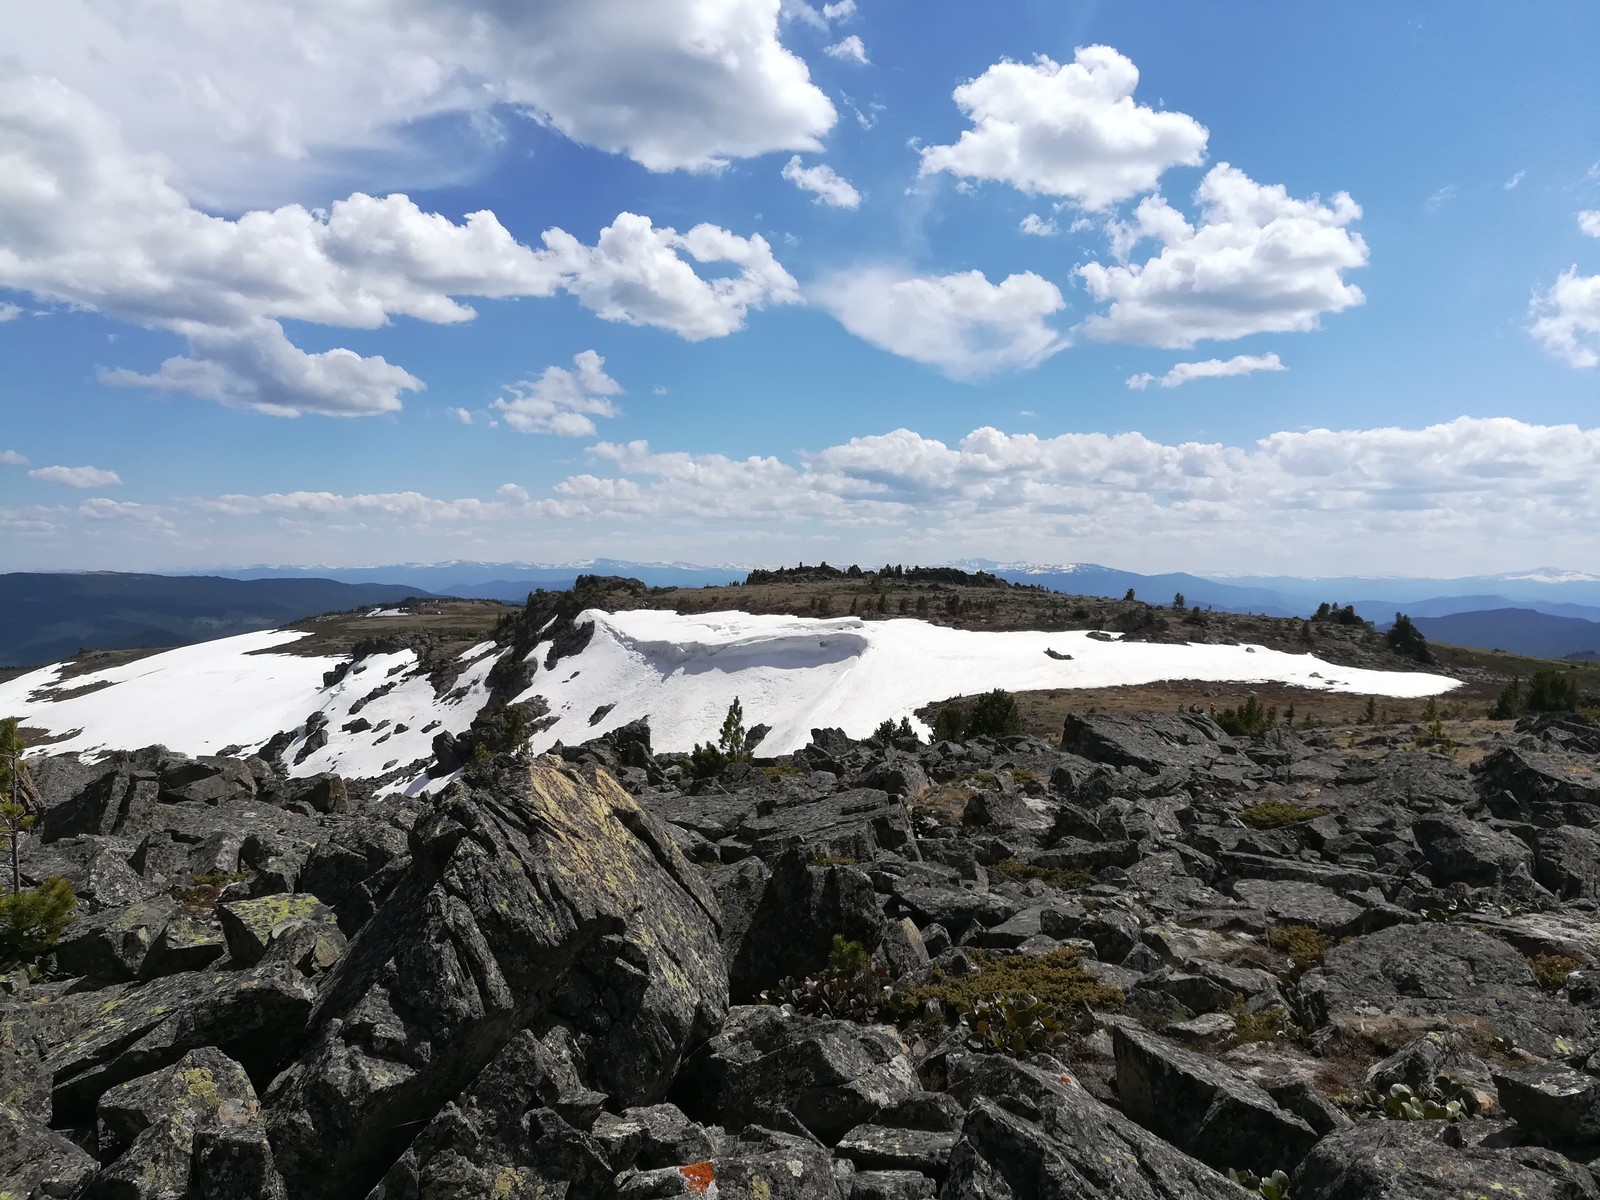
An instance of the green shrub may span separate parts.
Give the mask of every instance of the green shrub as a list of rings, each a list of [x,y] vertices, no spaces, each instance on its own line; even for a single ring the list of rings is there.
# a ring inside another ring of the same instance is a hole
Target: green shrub
[[[1302,823],[1327,814],[1329,810],[1324,807],[1308,807],[1281,801],[1263,801],[1240,811],[1239,816],[1244,823],[1258,829],[1270,829]]]
[[[947,741],[958,742],[966,740],[967,714],[965,707],[958,703],[950,703],[939,709],[935,717],[933,728],[933,737],[935,741]]]
[[[1540,987],[1548,991],[1560,990],[1564,986],[1567,976],[1584,966],[1582,960],[1569,956],[1553,954],[1533,954],[1526,957]]]
[[[1022,723],[1015,696],[1003,689],[995,689],[966,705],[956,702],[948,703],[936,713],[933,729],[935,741],[966,741],[977,737],[1014,735],[1022,732]]]
[[[69,881],[61,877],[51,877],[35,889],[0,896],[0,970],[35,964],[52,950],[68,926],[75,918],[76,897]]]
[[[1304,971],[1321,964],[1330,943],[1324,934],[1311,927],[1295,924],[1284,924],[1270,927],[1267,931],[1267,941],[1270,946],[1288,955],[1293,961],[1297,969]]]
[[[994,869],[1010,878],[1020,881],[1039,881],[1051,887],[1064,890],[1085,887],[1090,883],[1092,878],[1089,871],[1079,868],[1055,868],[1043,867],[1013,859],[1007,859],[995,864]]]
[[[1424,636],[1407,615],[1400,613],[1396,613],[1395,621],[1386,634],[1386,643],[1389,648],[1397,653],[1423,664],[1433,663],[1434,659]]]
[[[729,706],[715,744],[696,744],[691,752],[689,771],[693,779],[702,780],[715,777],[733,762],[750,762],[754,755],[746,746],[747,732],[744,726],[741,700],[737,696]]]
[[[1215,716],[1216,723],[1232,736],[1259,736],[1278,724],[1278,712],[1276,706],[1264,706],[1253,696],[1249,696],[1243,706],[1222,709]]]
[[[1105,983],[1083,969],[1078,951],[1061,947],[1039,956],[1016,954],[987,958],[976,972],[961,977],[941,978],[911,991],[909,999],[916,1005],[934,999],[960,1013],[968,1013],[979,1003],[997,997],[1030,996],[1054,1010],[1068,1011],[1080,1005],[1104,1009],[1120,1007],[1125,997],[1121,989]]]
[[[1490,719],[1501,720],[1514,719],[1530,712],[1548,712],[1577,711],[1581,704],[1581,696],[1575,679],[1563,672],[1551,670],[1535,674],[1524,691],[1521,679],[1516,677],[1504,688],[1488,715]]]

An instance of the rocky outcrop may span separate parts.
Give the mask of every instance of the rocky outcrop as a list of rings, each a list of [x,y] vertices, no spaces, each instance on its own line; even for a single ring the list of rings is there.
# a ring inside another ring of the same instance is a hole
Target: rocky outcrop
[[[766,1200],[1242,1200],[1227,1172],[1290,1173],[1295,1200],[1457,1200],[1465,1194],[1600,1200],[1589,1164],[1600,1138],[1599,728],[1569,716],[1487,736],[1475,770],[1386,736],[1357,747],[1312,731],[1233,739],[1203,716],[1091,714],[1069,719],[1059,746],[1022,736],[922,746],[899,734],[860,741],[820,728],[803,751],[698,779],[636,724],[539,760],[503,754],[423,796],[378,798],[328,777],[305,784],[264,759],[187,758],[156,747],[87,764],[72,755],[36,764],[44,820],[20,846],[24,885],[63,875],[79,893],[78,918],[44,961],[0,977],[0,1195],[244,1200],[630,1200],[711,1195]]]
[[[411,833],[410,868],[333,969],[319,997],[307,1046],[267,1094],[268,1123],[287,1181],[305,1197],[344,1195],[373,1184],[403,1149],[416,1124],[460,1093],[521,1029],[568,1028],[592,1077],[617,1099],[633,1104],[662,1098],[684,1053],[716,1031],[726,1006],[726,977],[712,896],[657,823],[606,776],[584,777],[551,761],[502,767],[491,775],[446,793]]]

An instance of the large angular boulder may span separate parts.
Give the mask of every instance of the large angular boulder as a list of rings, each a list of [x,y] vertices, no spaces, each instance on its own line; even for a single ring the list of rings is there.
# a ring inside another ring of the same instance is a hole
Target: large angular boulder
[[[869,877],[851,866],[810,866],[804,852],[795,846],[777,857],[770,867],[755,857],[715,869],[708,876],[722,908],[724,946],[729,963],[730,993],[735,1001],[749,1001],[787,976],[800,977],[825,967],[836,934],[871,949],[880,942],[884,921]]]
[[[93,1173],[97,1165],[95,1160],[66,1136],[48,1128],[44,1122],[0,1101],[0,1197],[74,1196],[79,1185]]]
[[[791,803],[760,812],[743,821],[734,835],[761,858],[773,858],[791,844],[802,847],[808,855],[849,858],[868,863],[882,851],[898,852],[909,846],[913,837],[906,808],[886,792],[871,788],[856,788],[804,803]]]
[[[1243,1168],[1263,1175],[1298,1164],[1316,1143],[1318,1135],[1305,1121],[1281,1108],[1265,1091],[1222,1064],[1135,1028],[1131,1022],[1119,1022],[1113,1030],[1117,1090],[1126,1114],[1183,1151],[1219,1169]]]
[[[661,826],[603,773],[585,774],[549,757],[528,762],[507,757],[441,795],[411,831],[409,864],[378,912],[362,928],[323,985],[308,1045],[267,1094],[268,1123],[281,1170],[294,1194],[311,1198],[365,1194],[416,1133],[523,1029],[569,1029],[591,1084],[624,1105],[660,1100],[682,1056],[716,1030],[726,1009],[727,983],[713,896]]]
[[[832,1145],[854,1126],[874,1121],[885,1111],[921,1089],[904,1047],[891,1029],[791,1015],[772,1005],[733,1008],[721,1033],[703,1047],[685,1067],[675,1092],[679,1105],[691,1115],[736,1129],[749,1124],[773,1124],[786,1110],[816,1136]]]
[[[1460,882],[1477,887],[1498,887],[1514,875],[1531,876],[1533,853],[1525,843],[1507,833],[1500,832],[1481,822],[1453,813],[1424,815],[1412,825],[1413,836],[1426,858],[1431,876],[1440,884]]]
[[[265,1082],[290,1057],[302,1037],[316,994],[300,973],[282,966],[265,966],[246,971],[192,973],[66,996],[36,1005],[45,1068],[50,1074],[54,1119],[69,1122],[87,1118],[101,1095],[111,1087],[174,1064],[191,1050],[213,1046],[242,1065],[252,1079]]]
[[[523,1196],[557,1198],[601,1194],[614,1173],[607,1146],[570,1123],[587,1124],[604,1098],[583,1088],[569,1053],[570,1043],[557,1035],[541,1042],[529,1029],[517,1034],[464,1092],[452,1099],[422,1128],[373,1194],[385,1197]]]
[[[1522,1127],[1540,1141],[1564,1145],[1592,1144],[1600,1139],[1600,1078],[1557,1064],[1543,1064],[1519,1069],[1496,1070],[1493,1075],[1501,1106]]]
[[[1114,1197],[1118,1200],[1245,1200],[1246,1193],[1213,1169],[1188,1156],[1092,1096],[1065,1071],[1050,1071],[998,1055],[960,1056],[950,1065],[950,1090],[970,1110],[949,1161],[949,1175],[940,1194],[943,1200],[1075,1200],[1092,1197]]]
[[[1600,1200],[1600,1190],[1588,1169],[1547,1149],[1522,1146],[1494,1146],[1488,1140],[1472,1145],[1450,1135],[1453,1127],[1442,1121],[1372,1121],[1362,1121],[1323,1139],[1292,1175],[1290,1191],[1295,1200],[1460,1200],[1464,1197],[1514,1196],[1519,1200]]]
[[[1574,806],[1584,808],[1600,804],[1600,783],[1591,776],[1574,774],[1552,757],[1510,746],[1502,746],[1483,758],[1473,767],[1480,793],[1498,815],[1526,819]]]
[[[147,961],[178,911],[177,906],[169,897],[157,897],[125,908],[108,909],[73,923],[56,949],[57,966],[64,972],[98,984],[130,981],[144,974]]]
[[[202,1196],[209,1200],[282,1200],[284,1193],[273,1162],[254,1089],[241,1066],[214,1049],[192,1051],[171,1066],[112,1088],[100,1097],[98,1109],[98,1153],[105,1165],[84,1191],[86,1199],[119,1197],[131,1200],[181,1200]]]
[[[1153,776],[1165,772],[1191,773],[1214,762],[1231,743],[1227,735],[1215,722],[1204,716],[1147,713],[1134,717],[1103,713],[1072,714],[1065,720],[1059,748],[1093,762],[1116,767],[1131,767]]]
[[[1463,1015],[1538,1055],[1553,1055],[1558,1037],[1580,1046],[1589,1040],[1587,1022],[1579,1010],[1548,998],[1537,987],[1527,960],[1512,945],[1469,926],[1431,922],[1410,926],[1395,926],[1328,949],[1322,966],[1309,972],[1299,983],[1301,998],[1319,1025],[1331,1023],[1359,1028],[1375,1021],[1410,1024],[1414,1031],[1430,1026],[1444,1027]]]

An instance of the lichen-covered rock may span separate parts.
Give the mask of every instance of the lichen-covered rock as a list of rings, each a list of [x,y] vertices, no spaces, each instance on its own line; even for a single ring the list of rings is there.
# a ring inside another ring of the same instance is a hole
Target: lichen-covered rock
[[[1120,1200],[1244,1200],[1247,1194],[1208,1166],[1188,1156],[1093,1097],[1065,1071],[1052,1072],[996,1055],[958,1057],[951,1065],[951,1090],[970,1110],[950,1159],[950,1174],[941,1191],[942,1200],[1075,1200],[1104,1197]]]
[[[216,1050],[204,1049],[188,1053],[171,1066],[112,1088],[101,1096],[98,1108],[98,1153],[104,1166],[85,1189],[84,1200],[199,1200],[279,1200],[283,1194],[261,1123],[258,1099],[242,1067]],[[256,1150],[253,1164],[245,1147]]]
[[[792,1015],[770,1005],[733,1008],[721,1033],[703,1047],[685,1067],[678,1084],[678,1102],[690,1114],[737,1129],[747,1124],[771,1124],[785,1110],[830,1146],[854,1126],[871,1121],[921,1088],[903,1046],[891,1030]]]
[[[333,911],[311,893],[263,896],[259,898],[219,904],[217,913],[230,956],[238,965],[251,966],[263,960],[276,930],[291,923],[309,922],[337,932],[337,922]]]
[[[1294,1200],[1461,1200],[1465,1197],[1514,1197],[1518,1200],[1600,1200],[1600,1190],[1588,1169],[1546,1149],[1523,1146],[1492,1146],[1486,1141],[1468,1145],[1451,1133],[1453,1127],[1441,1121],[1372,1121],[1363,1121],[1323,1139],[1294,1172],[1289,1191]]]
[[[67,1137],[46,1127],[44,1123],[6,1103],[0,1103],[0,1197],[68,1196],[76,1194],[76,1189],[97,1167],[96,1161]]]
[[[1263,1174],[1298,1163],[1317,1141],[1317,1134],[1306,1122],[1281,1108],[1265,1091],[1222,1064],[1120,1022],[1113,1029],[1118,1094],[1127,1115],[1187,1153],[1219,1169],[1242,1168]]]
[[[726,1008],[727,984],[712,896],[662,828],[605,774],[583,775],[550,758],[527,763],[510,760],[445,793],[422,815],[411,835],[409,865],[378,913],[363,927],[324,984],[308,1046],[268,1093],[268,1120],[282,1172],[297,1196],[357,1196],[375,1184],[424,1122],[466,1087],[520,1029],[570,1029],[589,1078],[623,1104],[660,1100],[682,1055],[714,1032]]]
[[[1527,960],[1513,946],[1469,926],[1429,922],[1414,926],[1397,926],[1357,938],[1327,950],[1323,964],[1300,980],[1300,992],[1308,1011],[1319,1025],[1333,1023],[1357,1027],[1376,1018],[1412,1022],[1415,1028],[1448,1024],[1450,1017],[1470,1016],[1488,1029],[1543,1057],[1554,1054],[1557,1039],[1570,1039],[1575,1046],[1588,1041],[1588,1021],[1576,1008],[1549,1000],[1538,990]]]
[[[1510,1070],[1495,1070],[1493,1076],[1501,1106],[1517,1123],[1540,1141],[1564,1145],[1591,1144],[1600,1138],[1600,1078],[1557,1064],[1545,1064]]]
[[[723,1153],[708,1160],[641,1172],[622,1178],[617,1189],[617,1200],[658,1200],[669,1197],[715,1197],[719,1200],[845,1200],[826,1150],[809,1139],[754,1126]]]
[[[175,1063],[191,1050],[214,1046],[239,1063],[255,1078],[269,1078],[293,1051],[302,1036],[315,994],[299,973],[281,967],[261,967],[246,971],[190,973],[133,985],[63,996],[37,1005],[46,1069],[51,1072],[54,1119],[67,1122],[90,1114],[107,1089]]]
[[[66,974],[83,977],[95,983],[127,982],[144,975],[146,962],[178,910],[176,904],[168,897],[158,897],[123,908],[109,909],[74,922],[56,949],[57,966]]]

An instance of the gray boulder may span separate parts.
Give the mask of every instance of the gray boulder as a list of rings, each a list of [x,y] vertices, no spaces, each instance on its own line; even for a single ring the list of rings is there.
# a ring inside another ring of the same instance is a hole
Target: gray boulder
[[[1557,1037],[1580,1043],[1588,1041],[1588,1022],[1577,1008],[1552,1001],[1537,988],[1526,958],[1507,943],[1466,925],[1427,922],[1419,925],[1392,927],[1328,949],[1322,966],[1302,977],[1298,988],[1305,1007],[1319,1025],[1336,1023],[1357,1029],[1378,1019],[1414,1029],[1448,1024],[1450,1017],[1468,1016],[1531,1051],[1543,1055],[1554,1054]]]
[[[773,1006],[751,1006],[732,1009],[722,1033],[705,1045],[686,1066],[677,1084],[677,1101],[689,1114],[736,1129],[749,1124],[772,1124],[785,1109],[815,1136],[832,1145],[854,1126],[875,1121],[883,1112],[921,1089],[899,1038],[889,1029],[790,1015]]]
[[[1289,1169],[1309,1152],[1319,1136],[1304,1120],[1284,1110],[1265,1091],[1220,1063],[1119,1022],[1113,1029],[1117,1092],[1127,1115],[1182,1150],[1219,1169],[1243,1168],[1265,1175],[1276,1169]]]
[[[1600,1200],[1600,1188],[1586,1168],[1544,1148],[1464,1144],[1444,1121],[1363,1121],[1323,1139],[1292,1174],[1290,1194],[1297,1200],[1460,1200],[1464,1197],[1514,1196],[1521,1200]]]
[[[1560,1064],[1546,1064],[1511,1070],[1496,1070],[1493,1075],[1501,1106],[1520,1126],[1541,1141],[1563,1144],[1591,1144],[1600,1139],[1600,1077],[1579,1072]]]
[[[682,1056],[716,1029],[726,1008],[727,985],[713,898],[662,827],[603,773],[587,775],[546,757],[530,763],[508,760],[438,797],[412,830],[409,864],[378,913],[363,927],[322,987],[311,1037],[297,1061],[275,1081],[267,1097],[268,1123],[283,1174],[297,1195],[313,1198],[361,1194],[376,1183],[417,1129],[466,1087],[520,1029],[570,1031],[588,1081],[624,1105],[660,1100]]]
[[[208,1200],[280,1200],[285,1194],[273,1164],[254,1089],[241,1066],[214,1049],[192,1051],[171,1066],[112,1088],[101,1096],[98,1107],[98,1153],[105,1166],[85,1188],[82,1200],[187,1200],[204,1196]]]
[[[940,1193],[942,1200],[1085,1200],[1112,1196],[1119,1200],[1246,1200],[1246,1193],[1211,1168],[1185,1154],[1096,1099],[1065,1071],[1050,1071],[997,1055],[962,1056],[951,1062],[950,1089],[970,1111],[951,1155],[948,1177]]]

